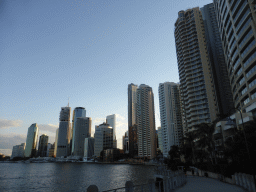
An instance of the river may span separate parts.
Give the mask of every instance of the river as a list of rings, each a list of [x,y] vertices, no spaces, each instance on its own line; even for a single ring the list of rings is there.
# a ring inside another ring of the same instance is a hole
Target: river
[[[86,191],[89,185],[97,185],[100,191],[123,187],[125,186],[125,182],[129,180],[133,182],[136,185],[144,184],[148,182],[148,180],[154,178],[154,166],[133,165],[121,164],[97,164],[75,163],[32,163],[28,164],[22,163],[0,163],[0,192],[19,191]]]

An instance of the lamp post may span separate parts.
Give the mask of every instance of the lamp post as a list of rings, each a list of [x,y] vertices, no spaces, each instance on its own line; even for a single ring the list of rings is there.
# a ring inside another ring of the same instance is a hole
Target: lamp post
[[[256,189],[256,181],[255,177],[254,173],[255,174],[253,170],[254,170],[252,164],[251,158],[249,150],[246,136],[244,127],[244,123],[242,115],[242,113],[239,109],[235,108],[232,108],[236,110],[240,113],[240,115],[242,122],[242,128],[245,142],[246,148],[248,155],[249,160],[251,169],[253,173],[253,177],[255,189]],[[234,125],[234,121],[233,123],[231,120],[230,118],[227,123],[224,125]]]

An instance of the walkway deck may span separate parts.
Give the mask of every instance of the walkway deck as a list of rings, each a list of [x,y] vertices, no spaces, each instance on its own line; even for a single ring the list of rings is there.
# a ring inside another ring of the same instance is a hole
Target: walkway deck
[[[187,176],[187,184],[182,187],[175,190],[173,191],[178,192],[222,192],[220,191],[227,192],[243,192],[247,191],[237,186],[222,182],[215,179],[203,177],[193,176]]]

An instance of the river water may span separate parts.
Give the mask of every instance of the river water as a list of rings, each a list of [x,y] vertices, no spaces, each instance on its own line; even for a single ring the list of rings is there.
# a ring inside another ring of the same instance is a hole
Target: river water
[[[154,166],[133,165],[119,164],[97,164],[75,163],[32,163],[28,164],[22,163],[0,163],[0,192],[13,191],[81,191],[85,191],[91,185],[97,185],[100,191],[124,187],[126,181],[130,180],[136,185],[146,184],[148,180],[154,178]]]

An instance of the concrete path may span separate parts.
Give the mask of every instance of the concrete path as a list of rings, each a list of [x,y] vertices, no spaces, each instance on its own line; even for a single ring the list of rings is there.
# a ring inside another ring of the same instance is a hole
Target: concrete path
[[[247,191],[235,185],[233,185],[219,181],[215,179],[203,177],[193,176],[187,176],[188,181],[187,182],[184,186],[175,190],[175,192],[244,192]]]

